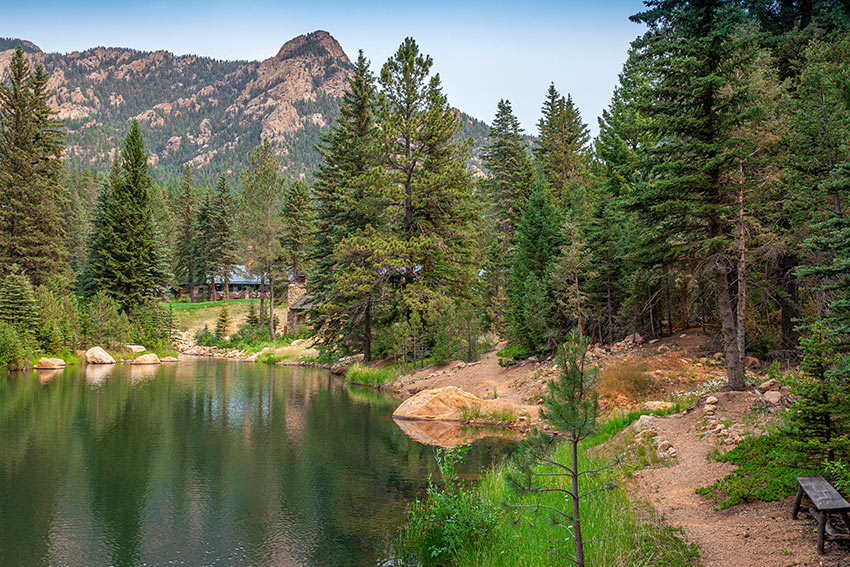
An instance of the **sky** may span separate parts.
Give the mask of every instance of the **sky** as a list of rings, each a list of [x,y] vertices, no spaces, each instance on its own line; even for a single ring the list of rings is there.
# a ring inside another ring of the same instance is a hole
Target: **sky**
[[[0,37],[16,37],[33,41],[44,51],[64,53],[98,46],[125,47],[148,51],[163,49],[179,55],[194,54],[229,60],[262,60],[275,55],[283,43],[298,35],[321,29],[331,32],[352,60],[362,48],[376,72],[407,35],[415,38],[423,52],[430,54],[452,105],[490,124],[499,99],[509,99],[526,133],[535,133],[542,102],[551,81],[562,94],[570,93],[594,135],[598,131],[597,118],[608,105],[630,42],[644,30],[627,18],[643,8],[641,0],[471,0],[421,0],[417,2],[366,0],[348,2],[340,0],[214,1],[187,0],[126,2],[111,0],[0,0]]]

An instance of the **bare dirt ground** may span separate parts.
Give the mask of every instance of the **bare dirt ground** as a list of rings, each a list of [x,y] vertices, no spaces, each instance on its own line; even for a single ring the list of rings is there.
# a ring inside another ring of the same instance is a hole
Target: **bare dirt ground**
[[[815,522],[803,512],[796,521],[790,519],[793,496],[777,502],[744,503],[725,510],[715,510],[715,503],[694,492],[697,488],[711,484],[732,471],[732,465],[707,459],[708,452],[717,445],[711,437],[702,439],[703,414],[697,409],[689,412],[655,420],[659,439],[666,439],[675,445],[678,455],[667,467],[640,470],[636,473],[633,489],[638,497],[651,503],[669,524],[683,529],[689,540],[700,546],[702,567],[737,567],[850,566],[850,553],[847,548],[828,544],[828,553],[820,558],[816,551]],[[736,419],[757,397],[754,393],[718,393],[718,418]]]

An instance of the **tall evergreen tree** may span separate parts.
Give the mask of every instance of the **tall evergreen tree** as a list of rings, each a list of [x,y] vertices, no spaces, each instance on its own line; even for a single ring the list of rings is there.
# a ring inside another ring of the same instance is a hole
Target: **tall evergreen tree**
[[[550,84],[542,109],[542,116],[538,124],[538,143],[535,149],[535,156],[538,166],[556,205],[560,208],[578,208],[583,206],[584,197],[581,193],[586,173],[588,154],[589,132],[572,100],[570,94],[565,98],[559,94],[554,85]]]
[[[245,244],[246,256],[252,258],[250,270],[261,277],[262,282],[269,281],[270,294],[269,323],[270,334],[274,336],[274,279],[280,268],[279,263],[283,252],[281,241],[284,229],[284,222],[282,216],[283,182],[278,173],[280,163],[267,139],[251,154],[251,167],[242,174],[239,194],[240,216],[239,221],[241,234]],[[263,317],[263,299],[261,295],[260,319]]]
[[[337,266],[336,261],[360,260],[359,256],[341,252],[335,255],[336,248],[347,235],[355,234],[368,228],[382,230],[385,225],[385,213],[382,206],[382,160],[380,151],[378,131],[375,120],[377,95],[374,76],[369,69],[369,62],[361,50],[353,70],[353,74],[343,98],[338,119],[323,140],[320,151],[324,159],[318,170],[313,188],[314,222],[307,255],[312,266],[306,285],[317,306],[347,304],[348,310],[328,309],[314,309],[309,319],[316,331],[335,329],[321,334],[326,346],[332,348],[347,344],[352,335],[360,334],[358,341],[366,353],[371,353],[371,330],[373,311],[369,294],[363,305],[349,303],[340,288],[339,278],[349,272],[347,265]]]
[[[556,302],[551,285],[552,281],[551,274],[563,241],[560,216],[548,193],[540,187],[536,187],[523,205],[523,215],[517,230],[516,247],[512,265],[511,286],[509,291],[511,330],[512,338],[530,354],[553,348],[564,328],[558,324]]]
[[[282,243],[287,260],[292,268],[292,277],[297,282],[305,271],[303,263],[305,258],[310,236],[312,232],[311,227],[313,216],[311,203],[310,186],[300,179],[286,185],[282,202],[283,216],[283,226]]]
[[[654,145],[649,156],[653,159],[653,178],[644,184],[637,198],[639,208],[648,216],[648,225],[664,226],[666,234],[665,244],[672,254],[696,259],[713,275],[722,330],[729,388],[744,389],[742,355],[734,295],[735,280],[746,275],[738,273],[731,252],[735,229],[735,205],[741,179],[732,172],[739,168],[747,143],[736,135],[755,112],[746,81],[755,54],[753,36],[743,29],[744,15],[737,5],[719,0],[684,1],[649,0],[645,11],[632,17],[650,28],[636,43],[644,70],[655,84],[653,102],[644,109],[653,120],[653,127],[665,142]]]
[[[391,223],[394,230],[409,242],[424,240],[429,243],[423,248],[425,255],[421,264],[408,266],[404,280],[407,305],[421,311],[438,297],[459,298],[467,295],[476,276],[480,248],[477,235],[480,205],[476,200],[470,173],[466,165],[469,148],[468,141],[455,138],[460,126],[456,112],[449,105],[443,93],[439,75],[431,75],[432,58],[422,54],[413,38],[406,38],[397,51],[382,67],[380,78],[382,90],[379,96],[380,130],[383,136],[385,165],[390,179],[390,200],[394,213]]]
[[[146,298],[158,295],[166,279],[156,241],[157,229],[152,210],[149,193],[151,184],[147,171],[147,157],[141,132],[137,122],[133,121],[122,151],[120,162],[116,159],[106,185],[100,196],[89,250],[86,274],[86,290],[91,296],[102,289],[118,301],[126,311],[142,305]]]
[[[66,201],[66,192],[62,181],[63,123],[55,118],[56,112],[47,104],[51,94],[47,88],[48,76],[40,65],[33,72],[20,46],[13,56],[9,67],[8,84],[0,84],[0,197],[0,265],[6,269],[15,263],[34,283],[43,283],[56,275],[69,276],[62,216]]]
[[[198,209],[198,198],[192,183],[192,171],[187,163],[184,170],[179,196],[178,223],[178,233],[176,249],[176,257],[177,261],[175,274],[179,283],[189,284],[191,302],[195,303],[195,285],[204,274],[199,274],[198,265],[195,255],[195,249]]]
[[[5,277],[0,288],[0,321],[18,328],[20,332],[33,333],[38,329],[40,322],[39,314],[33,288],[28,278],[20,272],[18,266],[11,266],[10,271]]]
[[[521,205],[530,192],[534,178],[533,167],[522,137],[522,130],[508,100],[500,100],[497,107],[497,113],[490,131],[490,145],[484,149],[483,158],[488,174],[483,186],[488,202],[485,218],[485,246],[484,277],[482,283],[485,304],[485,317],[488,323],[499,329],[502,325],[501,320],[509,280],[510,260],[512,256],[516,227],[519,222]]]
[[[210,273],[220,277],[223,285],[224,299],[228,299],[229,289],[229,276],[234,266],[238,261],[238,255],[233,197],[225,176],[221,175],[215,190],[211,195],[211,207],[204,240],[207,244],[206,261]]]

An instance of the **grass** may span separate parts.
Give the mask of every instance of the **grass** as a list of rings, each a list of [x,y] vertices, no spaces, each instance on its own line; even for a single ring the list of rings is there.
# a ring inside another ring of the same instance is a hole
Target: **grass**
[[[795,476],[808,476],[821,474],[821,471],[802,466],[784,446],[780,434],[776,432],[747,439],[726,454],[719,456],[717,460],[737,465],[737,469],[713,484],[696,490],[702,495],[715,501],[720,509],[725,509],[740,503],[750,501],[773,501],[782,499],[795,493],[797,488]]]
[[[39,359],[42,358],[60,358],[68,365],[81,364],[85,358],[81,355],[73,351],[66,349],[60,351],[55,353],[48,353],[40,352],[32,354],[30,358],[30,367],[35,368]]]
[[[489,412],[482,412],[481,406],[465,406],[461,408],[462,420],[467,421],[478,422],[492,424],[512,423],[517,421],[517,416],[515,412],[508,408],[494,410]]]
[[[179,301],[173,301],[171,302],[164,302],[160,304],[166,306],[170,306],[175,313],[180,312],[187,312],[210,308],[216,308],[220,309],[224,302],[222,301],[215,301],[195,302],[195,303]],[[226,302],[229,307],[235,305],[246,304],[246,305],[252,301],[259,303],[259,299],[230,299]]]
[[[585,541],[597,538],[612,538],[606,541],[586,544],[587,559],[597,564],[617,567],[634,566],[679,567],[698,565],[699,553],[696,545],[684,543],[681,533],[661,523],[650,510],[631,501],[623,488],[617,486],[585,498],[581,501],[582,527]],[[475,549],[463,549],[457,554],[456,563],[460,567],[486,565],[493,567],[531,567],[552,565],[554,556],[550,552],[553,540],[567,540],[564,528],[546,520],[546,516],[509,510],[501,516],[492,542]],[[503,468],[486,475],[477,489],[480,498],[495,505],[516,504],[539,504],[564,509],[567,503],[561,493],[548,493],[541,495],[517,495],[507,486]],[[612,457],[601,451],[589,453],[586,449],[631,422],[625,416],[602,428],[604,432],[584,443],[581,460],[583,470],[605,466]],[[584,475],[582,490],[592,490],[622,479],[622,472],[615,467],[596,475]],[[557,462],[569,462],[569,444],[563,443],[551,454]],[[573,544],[558,543],[558,553],[573,553]],[[562,477],[550,477],[552,482],[565,486],[567,481]]]
[[[622,394],[636,400],[648,393],[653,386],[653,378],[647,374],[645,366],[639,366],[629,362],[623,362],[601,371],[599,390],[601,394],[610,395]]]
[[[380,368],[372,367],[359,363],[354,363],[346,370],[345,377],[345,382],[351,384],[355,384],[367,386],[383,386],[385,383],[394,381],[398,376],[397,371],[390,367],[382,367]]]

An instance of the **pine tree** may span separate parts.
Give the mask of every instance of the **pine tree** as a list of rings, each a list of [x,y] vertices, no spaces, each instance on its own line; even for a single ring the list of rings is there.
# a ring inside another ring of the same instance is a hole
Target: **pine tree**
[[[15,327],[26,333],[35,333],[40,324],[40,320],[33,288],[28,278],[20,272],[18,266],[12,266],[10,272],[6,275],[0,288],[0,321]]]
[[[646,225],[664,227],[665,233],[655,240],[671,254],[700,260],[714,279],[724,345],[728,384],[733,389],[744,389],[742,356],[733,286],[736,277],[741,278],[731,253],[735,229],[735,205],[741,182],[736,174],[748,146],[738,133],[753,116],[755,107],[745,84],[755,55],[753,36],[740,28],[745,15],[736,5],[718,0],[683,1],[649,0],[646,11],[634,16],[634,20],[648,25],[649,31],[636,42],[642,69],[655,84],[652,100],[643,110],[652,118],[654,131],[665,139],[665,143],[653,146],[650,156],[653,161],[652,177],[643,184],[637,196],[638,207],[646,216]]]
[[[220,311],[217,321],[215,331],[215,338],[218,340],[222,340],[229,335],[229,330],[231,325],[231,321],[226,302],[224,303]]]
[[[208,188],[201,198],[194,221],[193,235],[191,243],[191,248],[197,282],[202,282],[208,286],[208,298],[214,301],[214,282],[215,272],[212,266],[211,249],[211,243],[214,219],[214,191]]]
[[[534,151],[536,161],[556,206],[560,208],[579,208],[583,206],[584,197],[581,193],[585,180],[588,154],[589,132],[572,100],[570,94],[565,98],[559,94],[554,85],[550,84],[542,109],[542,116],[538,124],[538,143]]]
[[[251,154],[251,167],[242,174],[239,196],[240,210],[239,222],[241,235],[245,243],[246,255],[254,260],[248,269],[260,276],[263,282],[268,281],[271,298],[269,313],[269,325],[270,335],[274,337],[274,279],[280,268],[279,263],[283,253],[281,239],[284,229],[284,222],[281,214],[284,186],[278,174],[280,163],[267,139]],[[263,299],[261,295],[260,320],[263,316]]]
[[[68,260],[62,216],[67,199],[66,191],[62,182],[63,123],[55,118],[56,112],[47,104],[51,94],[47,88],[48,77],[41,65],[33,72],[20,46],[13,55],[9,68],[9,84],[0,84],[0,192],[0,265],[6,269],[15,263],[35,284],[47,282],[53,275],[69,276]]]
[[[195,248],[198,208],[198,201],[195,189],[192,184],[192,172],[188,164],[184,168],[182,182],[180,187],[178,217],[178,234],[176,250],[176,257],[177,261],[175,273],[178,279],[178,283],[188,284],[190,288],[190,301],[195,303],[195,284],[206,274],[199,274],[197,261],[195,257]]]
[[[211,275],[216,275],[220,277],[223,283],[224,299],[228,299],[229,287],[229,276],[238,259],[233,199],[225,176],[221,175],[218,183],[214,192],[210,194],[210,208],[208,213],[209,217],[203,239],[207,246],[206,255],[206,263]]]
[[[512,457],[513,468],[506,475],[508,486],[519,493],[538,494],[556,492],[564,494],[564,502],[571,504],[567,510],[535,504],[520,506],[525,509],[548,514],[553,522],[566,528],[570,538],[550,540],[556,546],[552,553],[571,558],[577,567],[583,567],[587,564],[585,554],[585,541],[582,534],[581,503],[586,497],[600,489],[582,491],[582,480],[612,465],[593,470],[583,470],[579,455],[580,443],[595,431],[599,407],[595,385],[598,380],[598,368],[589,368],[587,360],[588,338],[582,338],[574,328],[568,335],[568,341],[558,349],[556,361],[560,371],[558,377],[548,382],[548,391],[540,417],[549,423],[558,434],[551,435],[537,431],[521,444]],[[555,439],[562,439],[570,445],[570,460],[566,463],[555,463],[550,455]],[[551,482],[553,477],[566,477],[570,483]],[[564,552],[563,543],[572,544]],[[607,484],[602,490],[612,487]]]
[[[486,216],[484,274],[482,289],[485,299],[486,319],[497,328],[501,327],[501,319],[509,278],[509,266],[514,244],[516,226],[519,222],[521,204],[530,192],[533,182],[533,167],[521,135],[522,131],[508,101],[502,99],[498,104],[496,117],[490,131],[491,144],[483,150],[484,163],[489,174],[483,185],[488,201]]]
[[[310,199],[310,187],[305,181],[297,180],[285,186],[282,205],[283,211],[283,223],[282,244],[289,262],[292,267],[292,277],[296,282],[305,271],[303,264],[306,249],[309,245],[309,236],[312,232],[311,226],[313,217]]]
[[[122,151],[120,162],[116,159],[106,185],[99,200],[89,252],[89,260],[86,272],[86,290],[90,296],[102,289],[119,301],[125,310],[130,310],[142,304],[146,298],[156,296],[167,279],[158,250],[156,225],[151,208],[150,193],[151,182],[147,172],[147,156],[144,149],[144,141],[137,122],[133,121]]]
[[[523,208],[523,215],[517,230],[516,248],[513,260],[509,295],[510,305],[511,337],[530,354],[551,348],[558,337],[560,327],[554,307],[556,303],[551,286],[551,273],[563,242],[560,217],[551,200],[549,194],[537,186],[525,202]]]
[[[361,50],[353,70],[353,74],[343,98],[338,119],[323,139],[320,151],[324,159],[317,172],[313,190],[314,222],[307,255],[313,267],[307,281],[307,287],[316,305],[340,303],[337,278],[347,272],[347,266],[336,266],[335,259],[351,257],[343,253],[335,255],[335,249],[345,237],[368,228],[383,229],[385,214],[382,206],[382,164],[377,127],[375,121],[377,95],[374,76],[369,69],[369,62]],[[346,343],[353,332],[348,321],[341,321],[339,312],[317,308],[311,315],[310,322],[315,330],[341,326],[350,330],[343,335],[342,344]],[[362,344],[365,352],[371,351],[371,340],[365,337],[371,332],[372,316],[371,303],[366,302],[362,313],[350,315],[350,320],[360,320],[361,337],[354,342]],[[340,333],[322,333],[326,346],[332,349],[340,346]]]
[[[455,139],[460,126],[456,113],[448,103],[438,75],[431,76],[432,58],[422,54],[413,38],[406,38],[397,51],[382,67],[380,78],[382,89],[379,97],[380,123],[386,167],[391,183],[390,198],[393,210],[398,212],[390,221],[394,231],[408,242],[428,242],[423,248],[425,255],[421,264],[408,266],[404,281],[407,306],[424,313],[428,303],[440,296],[452,298],[467,297],[475,280],[480,252],[478,229],[480,203],[476,201],[471,175],[465,164],[469,154],[468,141]]]

